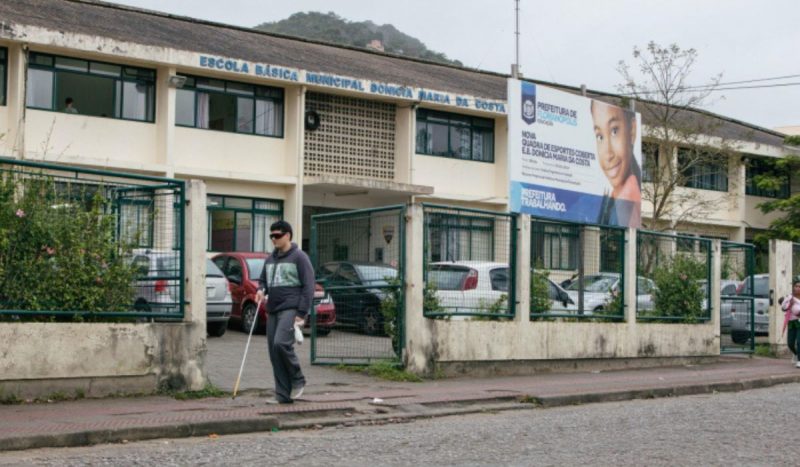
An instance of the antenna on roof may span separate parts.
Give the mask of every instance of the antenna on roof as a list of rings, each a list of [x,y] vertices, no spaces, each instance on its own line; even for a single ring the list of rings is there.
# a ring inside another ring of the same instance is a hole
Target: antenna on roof
[[[512,66],[511,72],[512,78],[517,79],[521,77],[519,62],[519,38],[520,34],[519,29],[519,0],[515,0],[515,14],[516,18],[515,39],[515,62]]]

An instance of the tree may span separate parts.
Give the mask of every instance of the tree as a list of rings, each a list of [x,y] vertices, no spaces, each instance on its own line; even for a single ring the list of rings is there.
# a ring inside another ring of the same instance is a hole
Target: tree
[[[774,238],[800,242],[800,191],[785,199],[775,199],[760,204],[759,208],[765,213],[777,212],[784,214],[770,224],[770,229],[756,236],[756,241],[762,241]],[[794,154],[784,158],[776,160],[772,173],[756,176],[754,180],[757,186],[762,189],[778,191],[783,184],[787,181],[792,174],[796,177],[800,170],[800,136],[790,136],[785,139],[784,143],[789,146],[794,146],[798,154]]]
[[[712,77],[704,86],[691,86],[689,80],[698,55],[696,49],[683,49],[674,44],[664,47],[651,41],[644,50],[633,47],[634,67],[620,61],[617,69],[625,82],[617,87],[624,98],[622,104],[628,99],[635,99],[645,127],[643,133],[643,179],[642,190],[643,210],[652,207],[651,215],[643,220],[644,227],[651,230],[674,230],[678,224],[688,220],[702,218],[719,209],[719,203],[729,196],[730,186],[725,192],[690,190],[681,187],[700,185],[704,180],[727,176],[729,157],[736,149],[730,140],[719,131],[724,122],[720,118],[698,110],[709,103],[711,94],[719,85],[722,74]]]

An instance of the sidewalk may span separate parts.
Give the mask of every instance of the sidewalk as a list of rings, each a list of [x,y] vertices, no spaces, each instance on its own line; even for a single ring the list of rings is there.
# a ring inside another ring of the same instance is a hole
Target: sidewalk
[[[418,417],[442,416],[488,410],[528,409],[573,404],[742,390],[800,381],[800,372],[786,359],[723,357],[716,363],[702,365],[585,373],[554,373],[523,377],[504,377],[480,379],[463,378],[415,383],[399,383],[361,377],[351,383],[328,383],[317,387],[311,379],[302,401],[290,405],[268,406],[259,391],[248,391],[236,399],[222,398],[182,401],[163,396],[85,400],[47,404],[0,405],[0,450],[83,445],[100,443],[221,434],[365,423],[382,423]]]

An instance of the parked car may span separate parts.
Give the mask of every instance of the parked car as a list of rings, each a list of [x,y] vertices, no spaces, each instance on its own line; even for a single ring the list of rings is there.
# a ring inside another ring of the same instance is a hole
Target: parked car
[[[752,276],[752,287],[749,275],[740,285],[736,295],[744,297],[753,297],[754,313],[754,332],[756,336],[768,335],[769,329],[769,274],[759,274]],[[749,302],[740,300],[732,303],[731,338],[735,344],[744,344],[750,339],[751,325]]]
[[[734,309],[733,305],[736,301],[735,297],[741,282],[736,280],[724,279],[720,281],[720,289],[721,301],[720,318],[721,332],[725,333],[729,333],[731,329],[732,317]],[[705,297],[710,295],[707,289],[707,280],[700,280],[698,282]],[[704,297],[702,305],[705,310],[707,302]]]
[[[163,251],[147,249],[138,249],[133,252],[132,262],[137,271],[136,295],[133,308],[139,311],[149,311],[163,313],[177,313],[179,308],[180,288],[177,279],[173,279],[180,271],[179,257],[175,251]],[[210,335],[220,337],[225,333],[230,316],[232,298],[229,284],[222,272],[211,260],[206,260],[206,290],[207,330]]]
[[[501,304],[507,308],[508,302],[500,303],[501,298],[509,292],[509,268],[507,264],[497,262],[459,261],[457,262],[440,262],[432,263],[428,272],[428,281],[434,284],[439,305],[449,312],[480,312],[482,308],[487,308],[495,304]],[[551,312],[577,313],[577,308],[569,295],[559,285],[548,279],[551,304]]]
[[[332,297],[336,305],[337,317],[338,322],[356,327],[365,333],[371,335],[384,334],[384,318],[381,308],[381,303],[391,291],[381,286],[389,285],[389,281],[397,278],[398,272],[397,268],[383,263],[347,261],[334,261],[322,264],[317,270],[317,282],[323,286]]]
[[[613,294],[619,293],[621,277],[620,273],[602,273],[585,275],[583,279],[583,306],[585,315],[598,311],[603,311],[613,298]],[[653,294],[656,289],[655,283],[651,280],[640,276],[637,280],[637,310],[651,310],[655,309]],[[575,278],[566,289],[573,302],[579,303],[580,282]]]
[[[257,304],[255,298],[258,287],[258,279],[263,269],[265,260],[270,254],[259,252],[232,252],[218,254],[213,257],[213,261],[223,272],[231,285],[232,298],[231,319],[239,324],[242,331],[249,332],[256,314],[256,308]],[[326,294],[321,286],[316,285],[314,300],[317,318],[317,335],[323,336],[328,334],[336,321],[336,311],[334,303],[330,295]],[[259,331],[265,329],[267,314],[263,303],[258,312],[258,325]],[[305,327],[310,328],[311,320],[307,318]]]

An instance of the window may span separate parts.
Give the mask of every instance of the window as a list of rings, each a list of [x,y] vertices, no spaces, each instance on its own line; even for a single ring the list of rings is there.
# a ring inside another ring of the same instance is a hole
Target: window
[[[209,242],[208,251],[250,251],[271,252],[272,244],[268,237],[270,224],[282,218],[283,201],[257,199],[215,195],[208,195],[207,200]]]
[[[498,291],[502,291],[507,292],[509,289],[509,272],[508,268],[497,268],[489,271],[490,279],[492,290]]]
[[[678,152],[678,162],[681,172],[685,178],[683,186],[692,188],[726,192],[728,189],[728,170],[727,157],[723,155],[715,155],[707,153],[699,152],[685,148],[680,148]]]
[[[417,109],[417,145],[416,152],[421,154],[485,162],[494,162],[494,120],[422,109]]]
[[[7,85],[7,55],[8,53],[6,48],[0,47],[0,105],[4,106],[6,105]]]
[[[748,156],[750,159],[746,166],[746,195],[759,196],[772,198],[785,199],[789,198],[790,194],[790,178],[788,174],[780,174],[776,169],[776,161],[773,159],[760,157]],[[780,186],[775,189],[767,189],[759,187],[756,182],[757,177],[765,175],[780,178]]]
[[[154,122],[155,96],[155,82],[156,74],[154,70],[37,53],[31,52],[29,57],[26,105],[31,108],[102,117],[149,122]]]
[[[494,257],[494,219],[452,214],[431,214],[427,227],[429,231],[430,245],[429,257],[431,262],[448,261],[461,261],[465,260],[480,261],[491,261]]]
[[[613,229],[602,227],[600,229],[600,272],[621,272],[623,269],[624,247],[625,241],[625,232],[621,229]]]
[[[642,142],[642,149],[643,162],[642,173],[642,182],[652,182],[655,180],[659,161],[659,144],[648,142]]]
[[[532,267],[539,269],[571,270],[577,268],[577,257],[579,234],[579,226],[570,224],[535,221],[532,225],[532,238],[531,255]]]
[[[284,93],[283,89],[207,78],[187,76],[183,87],[177,90],[176,103],[176,125],[196,128],[275,137],[283,137]]]

